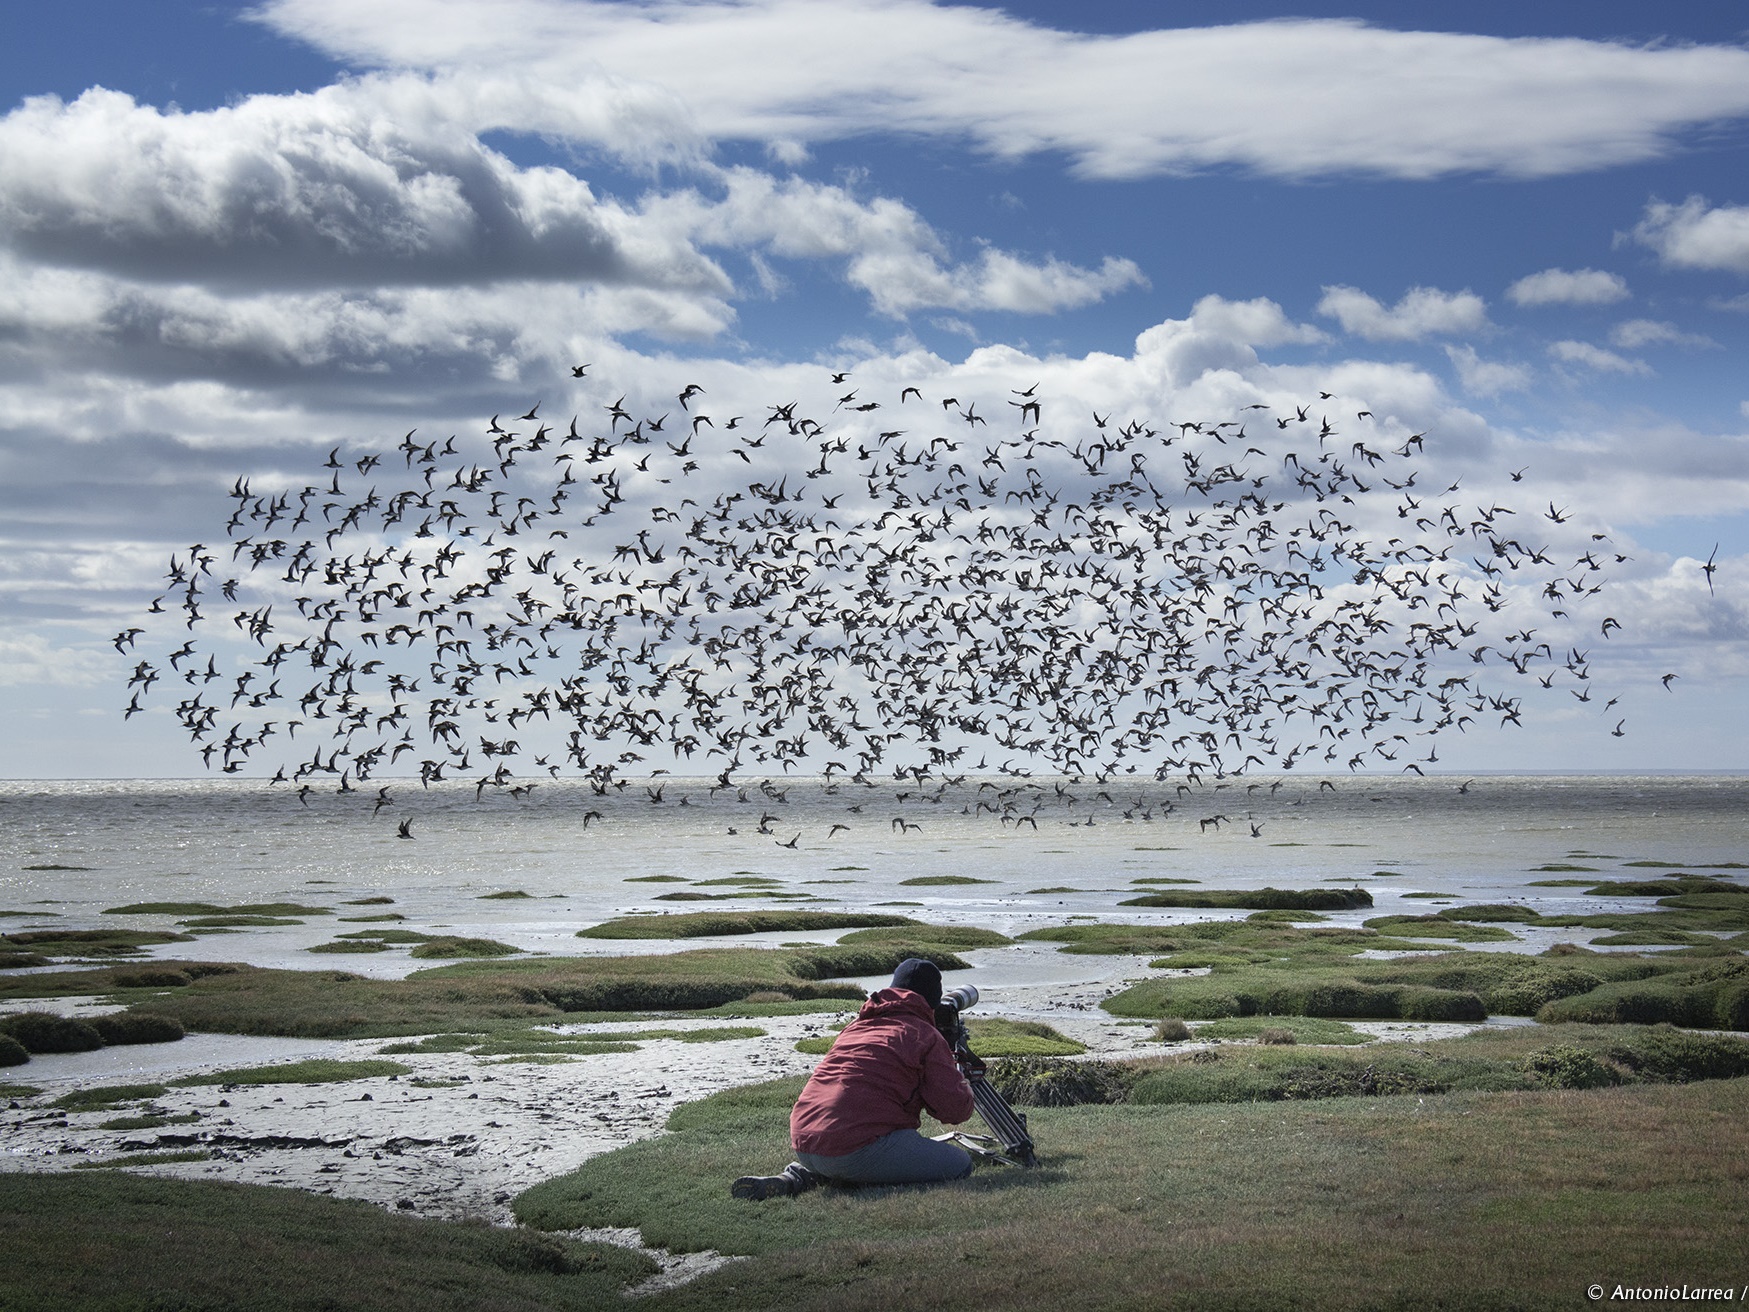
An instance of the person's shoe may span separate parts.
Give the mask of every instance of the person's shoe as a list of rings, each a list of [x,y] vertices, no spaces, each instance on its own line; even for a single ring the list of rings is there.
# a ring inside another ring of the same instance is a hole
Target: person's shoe
[[[792,1196],[795,1190],[793,1181],[784,1175],[770,1176],[746,1176],[736,1179],[731,1186],[731,1196],[738,1199],[758,1201],[780,1196]]]
[[[772,1176],[747,1176],[736,1179],[731,1186],[731,1197],[761,1202],[773,1197],[794,1196],[811,1190],[821,1184],[821,1177],[793,1161],[782,1173]]]

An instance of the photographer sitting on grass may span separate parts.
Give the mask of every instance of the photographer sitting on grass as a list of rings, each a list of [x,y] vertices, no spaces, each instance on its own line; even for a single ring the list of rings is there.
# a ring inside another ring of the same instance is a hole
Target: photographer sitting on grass
[[[757,1200],[799,1194],[826,1182],[849,1184],[910,1184],[959,1179],[971,1171],[971,1156],[957,1144],[929,1139],[918,1132],[922,1109],[947,1125],[963,1122],[975,1111],[972,1092],[934,1018],[942,997],[942,974],[932,962],[912,957],[898,965],[890,987],[874,992],[813,1072],[791,1113],[791,1140],[797,1158],[780,1175],[741,1177],[731,1187],[733,1197]]]

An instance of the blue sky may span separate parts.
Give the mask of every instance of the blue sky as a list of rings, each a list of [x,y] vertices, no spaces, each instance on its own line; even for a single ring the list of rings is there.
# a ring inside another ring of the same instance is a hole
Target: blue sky
[[[1487,452],[1471,479],[1529,465],[1554,501],[1584,505],[1634,550],[1626,581],[1640,632],[1622,680],[1680,669],[1682,696],[1640,702],[1642,733],[1599,745],[1558,716],[1448,752],[1458,767],[1742,768],[1749,687],[1741,565],[1749,539],[1749,60],[1741,8],[1723,4],[1018,4],[999,10],[892,3],[602,5],[561,0],[118,4],[70,2],[12,18],[0,66],[0,261],[12,289],[1,309],[0,718],[15,775],[185,774],[195,764],[164,724],[118,723],[112,633],[151,593],[151,562],[204,531],[235,473],[338,441],[379,442],[404,419],[463,426],[557,385],[561,358],[604,355],[630,390],[664,388],[680,360],[742,371],[926,356],[946,379],[979,347],[1071,361],[1134,356],[1138,335],[1167,322],[1230,335],[1220,305],[1269,301],[1280,322],[1236,343],[1274,383],[1377,379],[1379,402]],[[1728,567],[1701,604],[1697,567],[1717,542]]]

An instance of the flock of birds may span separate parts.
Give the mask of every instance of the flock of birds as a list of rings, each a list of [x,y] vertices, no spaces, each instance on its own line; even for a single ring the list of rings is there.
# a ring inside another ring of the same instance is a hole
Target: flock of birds
[[[915,782],[989,772],[1219,781],[1257,768],[1423,769],[1441,732],[1521,721],[1520,689],[1541,688],[1609,715],[1574,632],[1606,639],[1621,626],[1595,610],[1610,564],[1627,559],[1556,504],[1519,509],[1424,481],[1424,438],[1323,394],[1309,406],[1250,405],[1230,417],[1161,425],[1099,413],[1058,413],[1034,384],[991,403],[904,389],[878,398],[838,373],[812,417],[797,401],[715,416],[697,383],[639,414],[621,399],[569,420],[547,421],[539,404],[471,439],[406,436],[391,450],[330,456],[316,479],[237,479],[224,539],[175,553],[146,621],[115,636],[118,652],[161,637],[164,649],[133,667],[127,716],[163,698],[210,768],[347,792],[389,770],[513,791],[570,769],[602,795],[675,768],[731,786],[737,770]]]

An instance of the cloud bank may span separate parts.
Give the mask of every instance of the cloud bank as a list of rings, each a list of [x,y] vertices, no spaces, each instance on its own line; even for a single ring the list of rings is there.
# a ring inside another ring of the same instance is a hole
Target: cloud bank
[[[1638,47],[1606,42],[1383,30],[1350,20],[1291,20],[1098,36],[1041,27],[993,9],[902,0],[781,0],[633,5],[574,0],[388,0],[363,7],[348,0],[268,0],[259,20],[355,65],[492,78],[496,94],[468,98],[479,125],[599,138],[603,115],[599,94],[585,97],[574,118],[562,100],[519,89],[539,85],[593,88],[612,69],[621,138],[671,138],[675,122],[705,126],[714,139],[765,142],[792,159],[807,143],[897,132],[966,142],[999,159],[1058,154],[1082,177],[1125,178],[1235,166],[1278,178],[1356,172],[1417,179],[1476,172],[1538,178],[1660,156],[1690,129],[1749,114],[1749,51],[1725,47]],[[632,129],[650,116],[660,130]]]

